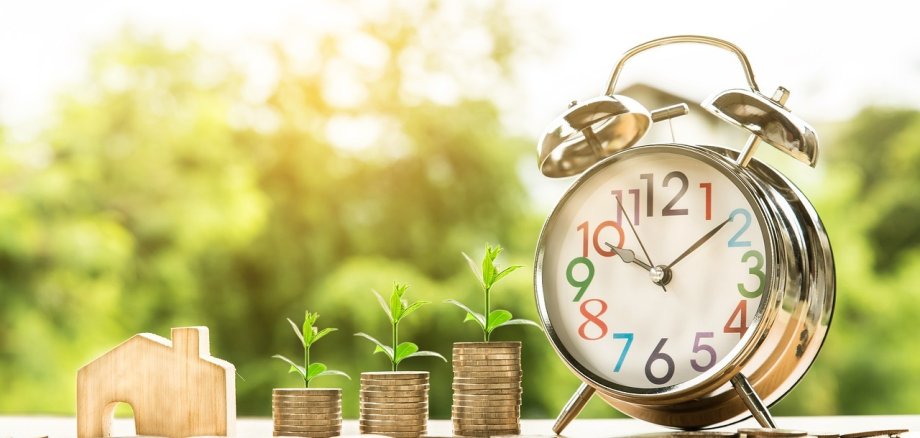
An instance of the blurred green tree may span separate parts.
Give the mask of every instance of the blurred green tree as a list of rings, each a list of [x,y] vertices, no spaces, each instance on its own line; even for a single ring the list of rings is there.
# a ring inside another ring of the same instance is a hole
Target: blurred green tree
[[[238,410],[241,415],[270,414],[270,387],[294,384],[270,355],[292,349],[284,317],[297,317],[308,306],[322,312],[344,333],[381,326],[374,318],[370,288],[386,288],[395,280],[410,281],[419,296],[435,302],[476,293],[459,252],[479,249],[484,241],[502,242],[527,265],[540,222],[529,220],[529,201],[516,172],[530,141],[507,133],[489,93],[508,84],[512,55],[528,48],[520,26],[534,24],[514,18],[506,5],[463,5],[429,2],[418,5],[389,4],[384,10],[357,11],[352,28],[319,31],[308,40],[317,56],[306,61],[283,42],[255,47],[276,73],[267,92],[253,93],[253,83],[266,79],[247,76],[228,58],[191,44],[181,47],[127,30],[93,57],[86,83],[61,97],[53,123],[35,144],[9,145],[2,161],[7,188],[0,195],[0,222],[6,231],[0,238],[0,299],[3,329],[0,333],[0,376],[6,395],[0,402],[1,412],[73,412],[75,369],[134,332],[168,333],[169,326],[201,324],[211,327],[212,350],[235,364],[244,380],[238,384]],[[446,307],[406,326],[406,333],[426,348],[446,352],[454,339],[441,337],[463,327],[460,321],[440,327]],[[353,360],[365,356],[364,344],[341,339],[322,354],[352,374],[383,366]],[[507,308],[533,318],[527,274],[509,285]],[[506,336],[528,337],[540,357],[550,355],[541,334],[508,329]],[[434,394],[432,415],[447,416],[449,393]],[[429,364],[442,384],[450,377],[445,364]],[[442,97],[435,92],[446,88],[471,91]],[[356,416],[356,404],[346,397],[346,415]]]

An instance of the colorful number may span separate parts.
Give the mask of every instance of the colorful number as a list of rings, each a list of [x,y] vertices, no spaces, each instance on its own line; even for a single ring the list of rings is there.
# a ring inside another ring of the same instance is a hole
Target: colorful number
[[[573,301],[578,302],[586,291],[593,279],[595,270],[592,261],[585,257],[577,257],[570,262],[567,268],[566,277],[570,285],[579,289]],[[575,266],[584,265],[587,270],[584,280],[579,280],[574,277]]]
[[[675,365],[673,359],[668,355],[661,351],[669,338],[662,338],[657,345],[651,354],[645,366],[645,374],[647,378],[651,383],[659,385],[666,383],[673,377],[675,370]],[[664,361],[667,366],[667,370],[662,377],[656,377],[652,372],[652,364],[657,361]]]
[[[614,245],[621,249],[625,239],[625,234],[621,227],[614,221],[605,221],[598,224],[593,233],[593,246],[596,253],[605,257],[612,257],[616,255],[614,251],[607,248],[603,243],[608,243],[605,239],[602,243],[600,234],[603,229],[608,228],[612,228],[617,231],[619,241]],[[583,257],[588,257],[588,250],[589,222],[585,221],[578,225],[577,230],[582,232],[583,249],[582,253]]]
[[[747,329],[747,300],[741,300],[732,313],[729,319],[723,327],[723,332],[728,334],[735,333],[739,334],[739,336],[743,336]],[[737,326],[731,324],[737,319],[739,320]]]
[[[711,207],[712,183],[700,183],[699,187],[705,191],[705,220],[711,220]]]
[[[614,368],[614,372],[619,372],[629,349],[634,339],[634,333],[613,333],[613,340],[620,339],[624,339],[626,342],[620,355],[616,363]]]
[[[685,194],[687,191],[689,182],[687,177],[684,173],[677,171],[673,171],[666,175],[663,182],[664,187],[668,187],[671,180],[676,178],[680,181],[681,185],[678,192],[664,208],[662,211],[662,216],[667,216],[688,215],[688,209],[675,209],[674,207]]]
[[[754,275],[758,280],[758,286],[752,291],[747,290],[744,285],[744,283],[738,283],[737,285],[739,293],[746,298],[755,298],[760,296],[763,294],[765,285],[765,272],[763,271],[764,259],[763,254],[756,250],[748,250],[742,257],[741,261],[746,262],[751,258],[755,258],[755,265],[749,268],[749,274]]]
[[[728,247],[750,247],[752,242],[739,240],[749,227],[751,223],[751,213],[744,209],[740,208],[734,210],[730,213],[729,220],[733,222],[735,217],[741,215],[744,219],[744,223],[737,233],[728,241]]]
[[[691,360],[691,367],[698,372],[703,372],[708,370],[716,363],[717,355],[716,351],[712,346],[703,344],[700,342],[704,339],[715,337],[713,332],[697,332],[696,335],[692,351],[693,353],[706,352],[710,358],[708,362],[704,365],[700,365],[695,358]]]
[[[653,206],[654,192],[653,179],[654,175],[650,173],[645,174],[640,174],[639,178],[646,181],[647,196],[646,194],[646,216],[652,217],[654,212]]]
[[[623,190],[610,190],[615,199],[614,207],[617,216],[616,223],[618,224],[622,224],[622,219],[623,211],[627,209],[622,203],[624,202],[623,197]],[[640,225],[640,217],[639,213],[640,207],[639,203],[640,203],[639,197],[640,193],[640,189],[629,189],[627,192],[633,196],[633,217],[632,221],[633,225]]]
[[[584,340],[598,340],[606,336],[608,329],[607,325],[600,318],[606,311],[608,306],[605,301],[598,299],[589,299],[582,303],[580,307],[580,312],[587,320],[579,326],[578,333]],[[589,324],[596,326],[601,331],[600,335],[593,337],[587,335],[586,330]],[[588,309],[588,304],[595,302],[600,303],[600,310],[596,313],[591,313]]]

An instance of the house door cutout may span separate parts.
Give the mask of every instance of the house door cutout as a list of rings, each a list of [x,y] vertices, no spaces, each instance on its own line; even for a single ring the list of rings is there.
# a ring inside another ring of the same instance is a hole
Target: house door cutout
[[[133,408],[129,403],[123,402],[114,402],[107,405],[105,414],[108,434],[107,436],[114,437],[128,437],[137,436],[136,427],[135,414]]]

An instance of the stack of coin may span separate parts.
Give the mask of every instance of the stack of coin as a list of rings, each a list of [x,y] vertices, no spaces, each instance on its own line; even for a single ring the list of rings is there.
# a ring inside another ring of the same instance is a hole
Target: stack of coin
[[[342,390],[338,388],[277,388],[272,390],[272,416],[275,426],[275,436],[305,436],[323,438],[342,435]]]
[[[520,431],[521,382],[522,378],[521,365],[521,342],[476,342],[474,343],[455,343],[453,347],[452,365],[453,369],[453,395],[452,418],[454,435],[466,436],[518,435]]]
[[[273,389],[272,400],[274,431],[274,436],[305,436],[323,438],[341,435],[342,418],[341,409],[341,389],[285,388],[283,389]]]
[[[418,437],[427,433],[429,378],[429,372],[366,372],[361,374],[360,403],[360,415],[359,426],[361,434],[378,434],[395,438]]]

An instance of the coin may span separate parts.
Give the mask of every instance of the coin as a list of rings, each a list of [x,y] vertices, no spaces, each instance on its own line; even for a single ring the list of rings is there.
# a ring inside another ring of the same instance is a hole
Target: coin
[[[454,386],[454,395],[468,396],[472,395],[489,396],[515,396],[520,397],[523,391],[519,388],[481,388],[477,389],[471,388],[465,388],[461,389]]]
[[[333,437],[340,436],[342,430],[330,431],[292,431],[281,429],[275,429],[273,435],[276,436],[288,436],[301,437],[309,435],[312,438],[329,438]]]
[[[522,373],[520,369],[516,370],[502,371],[492,371],[475,367],[469,367],[462,369],[454,369],[453,375],[454,379],[459,377],[466,378],[507,378],[522,379]]]
[[[807,436],[807,432],[794,430],[767,428],[743,428],[738,430],[740,438],[751,437],[803,437]]]
[[[467,365],[471,362],[476,362],[483,361],[492,363],[499,362],[496,364],[509,365],[516,365],[520,364],[521,358],[518,356],[506,354],[467,354],[454,356],[450,362],[454,363]]]
[[[889,437],[896,437],[908,432],[910,431],[907,429],[890,429],[886,430],[881,430],[860,432],[844,434],[839,435],[842,438],[857,438],[880,437],[888,436]]]
[[[501,382],[495,380],[481,379],[468,380],[466,379],[454,379],[453,384],[454,388],[467,388],[482,389],[486,388],[503,389],[516,389],[521,387],[521,380],[516,380]]]
[[[476,342],[455,342],[453,345],[454,348],[483,347],[487,348],[492,347],[514,347],[520,349],[523,344],[519,341],[494,341],[482,342],[478,341]]]
[[[428,398],[428,390],[406,391],[382,391],[362,389],[359,393],[359,397],[389,398],[416,398],[420,401]]]
[[[380,424],[361,422],[359,420],[359,427],[362,433],[375,433],[387,435],[391,432],[416,432],[420,434],[425,432],[426,424],[411,425],[385,424]]]
[[[280,422],[289,423],[302,423],[307,422],[313,424],[325,424],[340,423],[342,419],[340,413],[333,416],[323,417],[318,417],[314,415],[306,415],[288,414],[286,415],[274,415],[273,419],[276,423]]]
[[[336,395],[340,396],[343,391],[339,388],[273,388],[272,393],[275,394],[298,394],[321,395]]]
[[[273,405],[273,412],[281,412],[287,414],[300,414],[323,415],[341,414],[341,409],[339,406],[329,407],[301,406]]]
[[[272,400],[275,401],[292,401],[301,402],[324,403],[333,402],[341,400],[340,398],[334,398],[327,396],[298,395],[273,395]]]
[[[318,432],[331,431],[341,427],[341,425],[336,425],[332,426],[326,425],[315,426],[309,425],[285,425],[281,426],[275,425],[274,428],[276,430],[282,430],[288,432]]]
[[[517,406],[508,408],[502,409],[495,409],[494,407],[490,407],[480,410],[464,409],[452,408],[452,415],[465,418],[503,418],[516,417],[520,410]]]
[[[362,409],[368,408],[371,409],[423,409],[427,410],[428,406],[427,401],[422,401],[404,402],[396,404],[388,402],[364,401],[363,400],[359,402]]]
[[[362,396],[360,400],[363,402],[380,403],[393,405],[394,404],[399,405],[419,402],[419,398],[413,397],[400,398],[394,397],[381,398],[369,397]]]
[[[427,372],[401,371],[397,371],[393,372],[367,372],[361,373],[361,379],[376,379],[378,378],[395,380],[396,379],[428,379],[429,373]]]
[[[459,393],[455,392],[453,395],[454,402],[467,403],[492,402],[497,403],[507,403],[510,401],[515,401],[519,402],[521,399],[521,393],[501,394],[481,394]]]
[[[488,431],[494,434],[501,434],[499,431],[515,429],[519,429],[519,424],[461,424],[457,422],[453,422],[454,429],[473,431]]]
[[[405,420],[428,419],[428,412],[423,412],[406,414],[384,413],[379,413],[361,412],[361,419],[378,421],[389,420]]]
[[[377,385],[379,384],[362,383],[361,389],[365,391],[374,391],[397,392],[420,392],[429,390],[429,384],[417,385]]]
[[[498,361],[476,360],[469,360],[461,361],[453,360],[452,365],[454,372],[462,372],[474,370],[480,372],[503,371],[520,371],[521,367],[519,363],[514,361]]]

